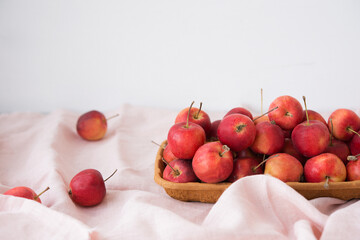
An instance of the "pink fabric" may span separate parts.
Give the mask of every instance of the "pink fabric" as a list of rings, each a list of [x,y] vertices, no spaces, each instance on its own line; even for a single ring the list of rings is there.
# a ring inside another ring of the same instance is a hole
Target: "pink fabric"
[[[109,121],[106,137],[100,141],[94,142],[83,141],[76,133],[75,126],[79,113],[63,110],[58,110],[48,114],[32,113],[0,114],[0,189],[2,193],[13,187],[24,185],[32,188],[38,193],[49,186],[50,190],[41,196],[42,205],[30,200],[0,194],[0,239],[150,239],[325,239],[355,239],[360,232],[360,204],[358,200],[344,201],[331,198],[321,198],[308,201],[285,184],[274,178],[262,175],[244,178],[231,185],[224,193],[216,204],[177,201],[168,196],[163,189],[154,182],[154,162],[158,147],[152,144],[151,140],[161,143],[165,139],[178,111],[174,110],[124,105],[118,109],[104,113],[109,117],[118,112],[120,116]],[[75,205],[67,194],[69,181],[77,172],[89,168],[94,168],[99,170],[105,178],[118,168],[117,173],[106,182],[107,194],[103,202],[95,207],[86,208]],[[219,119],[224,113],[210,113],[212,120]]]

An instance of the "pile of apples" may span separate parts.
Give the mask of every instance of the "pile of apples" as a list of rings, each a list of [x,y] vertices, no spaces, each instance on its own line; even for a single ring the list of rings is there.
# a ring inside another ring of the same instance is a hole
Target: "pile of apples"
[[[256,174],[266,174],[287,182],[325,182],[324,186],[328,187],[330,182],[334,182],[360,180],[360,127],[360,118],[355,112],[349,109],[338,109],[331,113],[327,122],[318,112],[307,109],[305,96],[303,98],[304,106],[294,97],[285,95],[277,98],[271,102],[268,112],[257,117],[253,117],[250,111],[241,107],[232,108],[222,119],[211,122],[208,114],[201,109],[201,103],[199,109],[191,106],[180,111],[176,117],[175,124],[168,130],[167,143],[164,147],[162,159],[166,164],[163,174],[164,179],[173,182],[201,182],[208,183],[233,182],[243,177]]]
[[[85,169],[76,174],[70,181],[68,193],[69,197],[78,205],[86,207],[94,206],[100,204],[103,200],[106,194],[105,182],[116,173],[117,169],[107,178],[104,180],[101,173],[95,169]],[[82,114],[78,119],[76,125],[76,130],[79,136],[85,140],[90,141],[97,141],[102,139],[105,135],[107,131],[107,121],[112,118],[118,116],[118,114],[108,118],[105,118],[104,114],[98,111],[94,110]],[[36,194],[34,190],[25,186],[18,186],[10,189],[2,194],[9,195],[33,200],[41,203],[40,196],[51,188],[48,187],[39,194]]]

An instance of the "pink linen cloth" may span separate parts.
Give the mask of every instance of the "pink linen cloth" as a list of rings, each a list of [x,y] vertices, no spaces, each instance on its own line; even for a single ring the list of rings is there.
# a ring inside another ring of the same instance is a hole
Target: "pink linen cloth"
[[[49,185],[50,190],[41,196],[42,204],[26,199],[0,194],[0,235],[0,239],[93,239],[267,239],[355,239],[360,233],[360,204],[358,200],[345,201],[333,198],[320,198],[308,201],[284,183],[272,177],[261,175],[243,178],[230,186],[223,194],[216,204],[192,202],[183,202],[173,199],[166,194],[163,188],[154,182],[154,163],[158,148],[151,141],[160,143],[166,139],[168,130],[172,125],[179,110],[123,105],[118,109],[104,113],[108,117],[118,113],[119,117],[111,119],[108,123],[108,131],[104,139],[94,142],[85,141],[77,135],[75,125],[80,113],[64,110],[58,110],[48,114],[32,113],[22,113],[0,114],[0,193],[16,186],[27,186],[39,193]],[[85,208],[74,204],[68,196],[69,182],[75,174],[87,168],[94,168],[100,171],[105,179],[117,168],[117,173],[106,182],[107,194],[103,202],[99,206]],[[212,120],[220,119],[224,113],[210,113]]]

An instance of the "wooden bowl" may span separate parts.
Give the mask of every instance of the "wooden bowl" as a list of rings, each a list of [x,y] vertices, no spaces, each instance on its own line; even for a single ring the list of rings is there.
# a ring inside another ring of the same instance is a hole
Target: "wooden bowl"
[[[215,203],[228,186],[229,187],[231,183],[229,182],[225,182],[214,184],[196,182],[182,183],[173,183],[162,178],[162,174],[165,167],[163,160],[162,162],[163,148],[168,142],[164,141],[158,151],[155,160],[155,170],[154,179],[156,183],[163,187],[167,194],[173,198],[183,201],[193,201],[209,203]],[[287,182],[287,184],[308,200],[320,197],[332,197],[344,200],[349,200],[355,198],[360,198],[360,180],[358,181],[334,182],[330,182],[328,188],[324,188],[324,183]]]

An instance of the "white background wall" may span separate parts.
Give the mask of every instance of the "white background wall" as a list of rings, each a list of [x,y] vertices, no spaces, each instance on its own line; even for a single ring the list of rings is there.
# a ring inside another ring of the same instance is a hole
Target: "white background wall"
[[[330,0],[288,1],[192,0],[97,0],[0,0],[0,112],[29,111],[49,112],[59,108],[80,111],[95,109],[105,111],[114,109],[124,103],[137,105],[176,108],[180,109],[189,105],[192,100],[204,102],[204,109],[219,110],[229,109],[236,106],[244,106],[253,111],[260,111],[260,88],[264,89],[265,109],[276,96],[288,94],[300,99],[306,94],[309,108],[320,111],[330,111],[340,107],[360,109],[360,1],[336,1]]]

